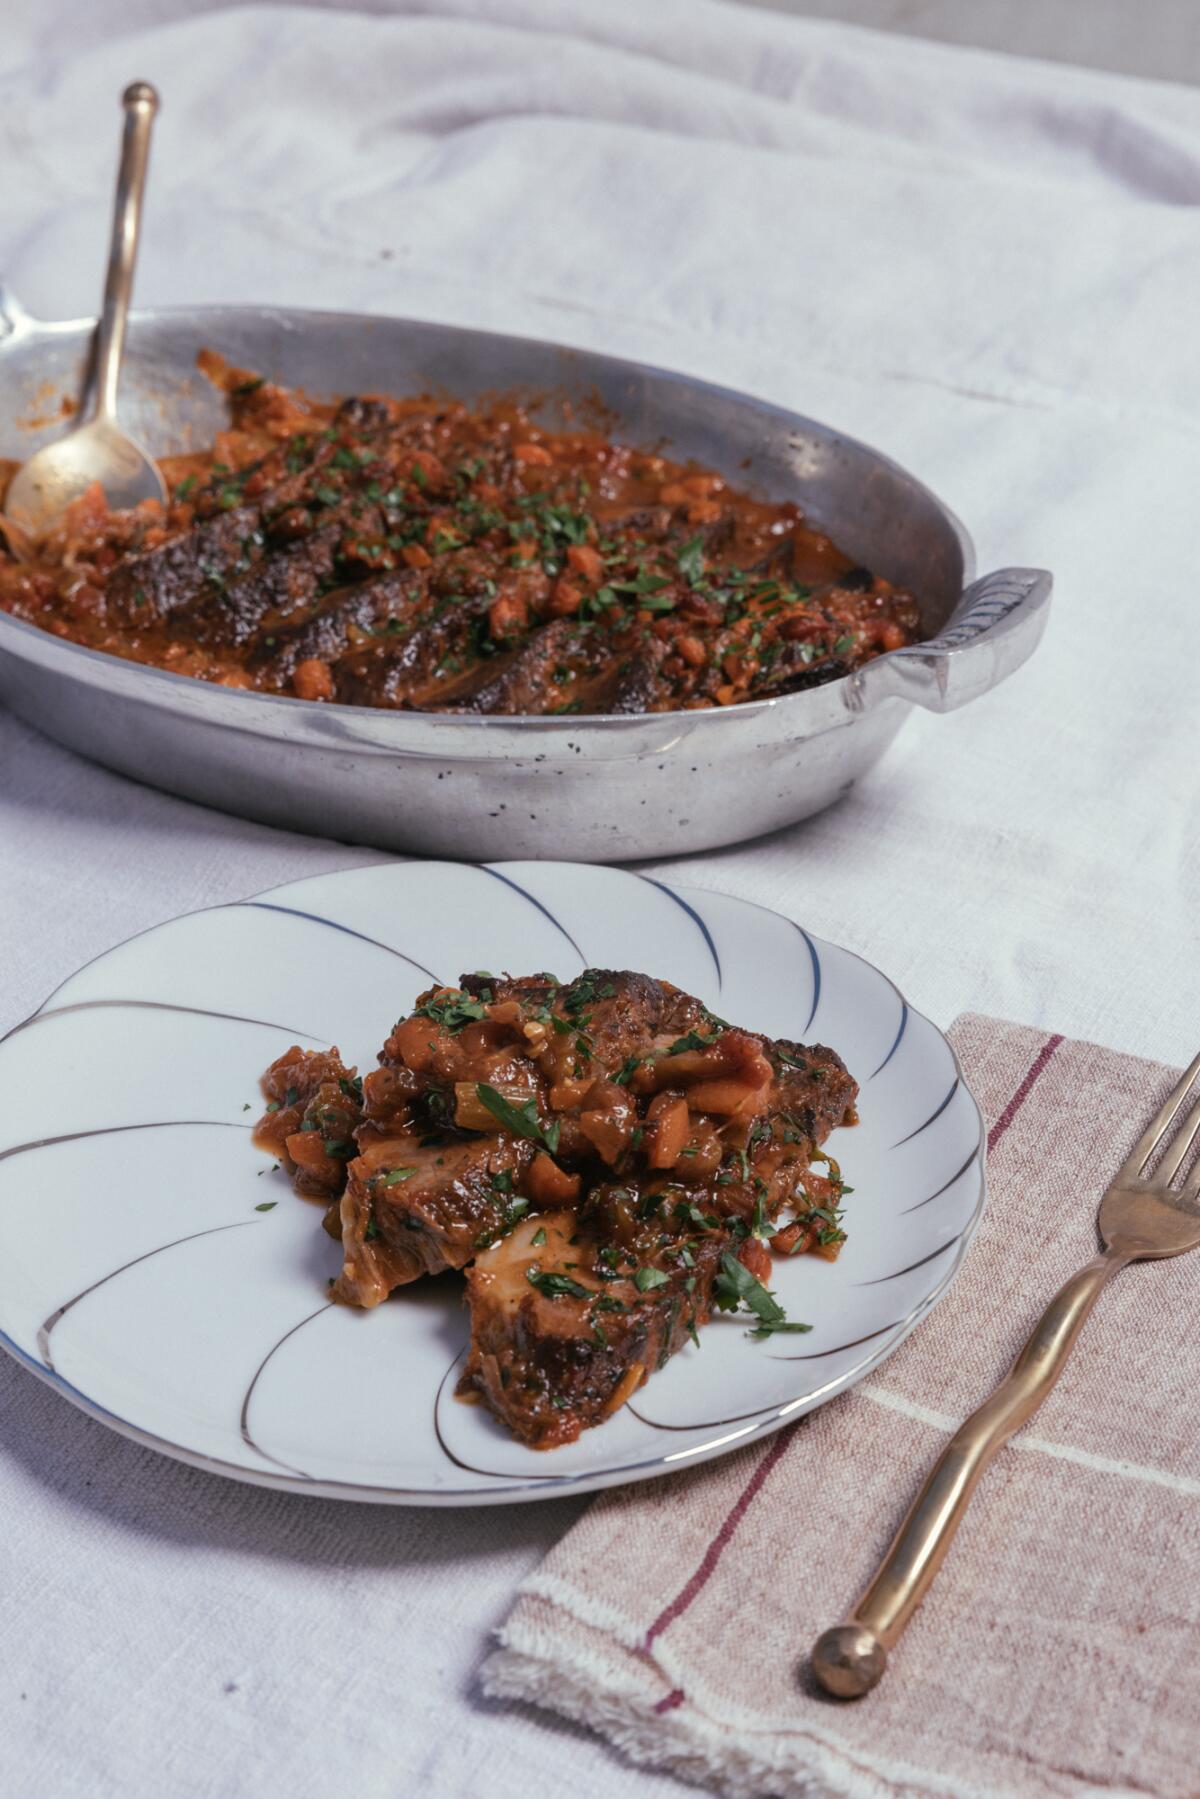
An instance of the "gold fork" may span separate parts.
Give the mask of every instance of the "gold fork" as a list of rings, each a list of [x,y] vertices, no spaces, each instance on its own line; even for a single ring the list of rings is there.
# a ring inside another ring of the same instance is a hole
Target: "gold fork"
[[[810,1666],[825,1691],[839,1698],[858,1698],[876,1685],[886,1668],[888,1656],[933,1582],[980,1478],[998,1449],[1036,1412],[1059,1377],[1085,1321],[1108,1281],[1131,1262],[1179,1255],[1200,1245],[1200,1160],[1184,1174],[1191,1151],[1200,1141],[1200,1095],[1178,1123],[1200,1069],[1200,1055],[1148,1126],[1102,1198],[1097,1221],[1105,1250],[1069,1279],[1048,1305],[1005,1380],[962,1424],[935,1465],[904,1520],[870,1586],[845,1622],[824,1632],[813,1646]],[[1151,1160],[1163,1150],[1152,1176],[1145,1174]]]

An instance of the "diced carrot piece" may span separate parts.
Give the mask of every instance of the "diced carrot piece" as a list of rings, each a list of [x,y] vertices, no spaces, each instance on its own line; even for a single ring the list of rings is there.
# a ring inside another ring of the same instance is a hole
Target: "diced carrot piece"
[[[529,1169],[525,1184],[530,1198],[540,1210],[573,1203],[578,1197],[581,1185],[581,1177],[563,1170],[546,1152],[539,1151]]]
[[[737,1253],[738,1259],[756,1279],[765,1285],[772,1275],[772,1262],[770,1253],[765,1243],[756,1237],[747,1237],[742,1243]]]
[[[444,487],[446,483],[446,470],[444,465],[436,455],[429,451],[421,450],[413,454],[407,473],[409,479],[414,480],[419,487],[438,488]]]
[[[763,1089],[739,1080],[729,1079],[718,1079],[698,1083],[688,1089],[688,1103],[697,1111],[726,1116],[735,1116],[755,1111],[761,1103]]]
[[[524,465],[542,466],[552,465],[554,459],[550,451],[541,445],[530,442],[522,442],[513,446],[513,458]]]
[[[560,617],[572,615],[578,612],[583,596],[579,587],[565,577],[561,577],[556,581],[552,594],[549,610],[552,616]]]
[[[818,1238],[810,1244],[810,1252],[822,1259],[834,1262],[838,1257],[842,1247],[841,1239],[828,1243],[822,1243]]]
[[[721,507],[718,501],[709,499],[694,500],[687,506],[687,522],[694,525],[705,525],[715,523],[721,516]]]
[[[582,1078],[564,1078],[557,1081],[551,1086],[548,1097],[551,1110],[560,1112],[569,1111],[578,1105],[594,1084],[594,1078],[589,1075]]]
[[[665,1092],[657,1095],[648,1108],[644,1140],[647,1164],[652,1168],[667,1168],[675,1166],[682,1150],[686,1145],[690,1127],[688,1100]]]
[[[334,697],[334,682],[329,664],[320,658],[305,658],[297,664],[293,673],[293,686],[297,696],[310,701],[327,701]]]
[[[578,1122],[580,1130],[609,1165],[614,1165],[627,1146],[633,1128],[631,1120],[603,1111],[586,1111],[581,1114]]]
[[[679,482],[665,484],[661,489],[658,497],[663,504],[672,505],[686,505],[690,497],[684,486]]]
[[[677,639],[675,647],[677,652],[688,665],[695,668],[702,666],[707,661],[707,653],[702,640],[690,634],[684,634]]]
[[[708,499],[724,490],[725,482],[720,476],[713,473],[698,473],[684,477],[680,484],[687,493],[698,500]]]
[[[770,1240],[772,1250],[777,1254],[786,1255],[802,1253],[810,1247],[815,1234],[810,1226],[795,1220],[772,1236]]]
[[[602,580],[604,569],[603,561],[598,551],[590,545],[573,544],[567,549],[566,558],[569,567],[586,580],[597,585]]]
[[[439,1029],[430,1019],[412,1017],[400,1022],[393,1032],[389,1041],[389,1049],[410,1069],[417,1074],[427,1072],[433,1061],[433,1042],[437,1037]]]
[[[413,543],[403,546],[400,552],[402,560],[410,567],[417,568],[426,568],[432,565],[432,558],[427,550],[420,544]]]
[[[315,1174],[330,1175],[337,1166],[334,1158],[327,1156],[320,1132],[315,1130],[291,1133],[285,1140],[288,1154],[297,1167],[305,1169]]]
[[[525,599],[520,594],[501,594],[493,601],[488,613],[490,637],[498,639],[517,634],[525,629],[528,623],[528,608]]]
[[[906,641],[906,634],[902,626],[898,622],[888,621],[881,626],[878,633],[878,640],[882,649],[886,651],[891,651],[903,647]]]

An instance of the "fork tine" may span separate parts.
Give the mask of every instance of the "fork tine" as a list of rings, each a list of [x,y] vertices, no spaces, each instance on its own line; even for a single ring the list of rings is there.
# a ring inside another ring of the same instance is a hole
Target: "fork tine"
[[[1157,1147],[1168,1135],[1184,1105],[1188,1094],[1200,1071],[1200,1055],[1196,1056],[1159,1112],[1149,1124],[1120,1170],[1120,1177],[1137,1179]]]
[[[1179,1131],[1167,1150],[1155,1174],[1155,1181],[1169,1184],[1182,1166],[1200,1134],[1200,1096],[1191,1107]]]

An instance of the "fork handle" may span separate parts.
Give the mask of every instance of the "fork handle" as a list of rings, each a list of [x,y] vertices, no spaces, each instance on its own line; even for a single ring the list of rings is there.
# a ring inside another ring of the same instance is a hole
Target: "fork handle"
[[[1108,1249],[1072,1276],[1049,1303],[1006,1378],[986,1401],[963,1422],[935,1464],[907,1514],[868,1589],[844,1623],[822,1633],[812,1649],[811,1664],[816,1679],[827,1692],[838,1698],[860,1697],[882,1677],[889,1653],[924,1597],[947,1552],[979,1480],[997,1450],[1036,1412],[1060,1375],[1081,1328],[1105,1285],[1131,1258],[1120,1250]]]

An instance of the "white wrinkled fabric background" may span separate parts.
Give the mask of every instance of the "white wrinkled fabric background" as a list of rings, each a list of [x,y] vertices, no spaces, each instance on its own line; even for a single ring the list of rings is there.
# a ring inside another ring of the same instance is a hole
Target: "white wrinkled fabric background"
[[[1022,62],[695,0],[445,0],[364,11],[272,6],[219,11],[171,0],[10,0],[0,47],[0,272],[31,310],[58,317],[95,311],[117,138],[116,94],[135,75],[163,89],[138,290],[144,304],[244,299],[411,313],[601,347],[750,389],[866,436],[929,481],[973,529],[981,564],[1042,563],[1058,578],[1049,635],[1028,668],[984,702],[942,719],[917,712],[878,773],[825,817],[756,845],[662,865],[659,872],[770,903],[881,963],[939,1023],[970,1007],[1181,1063],[1200,1037],[1197,522],[1200,518],[1200,92]],[[6,1361],[0,1367],[0,1587],[6,1603],[0,1699],[0,1789],[52,1795],[522,1795],[555,1787],[612,1798],[685,1789],[617,1763],[591,1738],[477,1698],[473,1673],[516,1585],[578,1512],[577,1501],[485,1513],[409,1513],[267,1495],[182,1469],[110,1436]],[[0,715],[0,1030],[19,1019],[80,962],[151,922],[296,876],[372,860],[374,852],[287,836],[173,800],[92,768]]]

